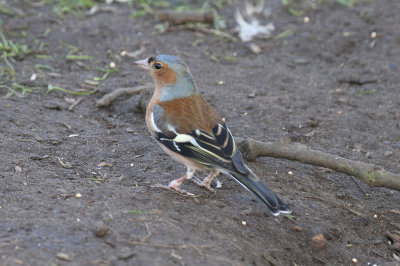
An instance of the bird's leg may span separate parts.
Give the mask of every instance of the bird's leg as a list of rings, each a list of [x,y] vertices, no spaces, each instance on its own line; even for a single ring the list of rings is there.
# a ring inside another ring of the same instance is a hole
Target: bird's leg
[[[183,189],[181,187],[185,180],[190,179],[192,178],[195,172],[195,170],[194,169],[190,169],[188,168],[187,172],[181,177],[177,179],[171,181],[168,185],[164,185],[158,184],[151,186],[154,187],[161,188],[175,191],[181,194],[188,196],[194,196],[194,194],[190,193]]]
[[[198,180],[197,179],[193,180],[196,184],[212,192],[214,192],[214,190],[210,185],[212,181],[219,173],[219,171],[215,170],[211,170],[210,174],[202,181]]]

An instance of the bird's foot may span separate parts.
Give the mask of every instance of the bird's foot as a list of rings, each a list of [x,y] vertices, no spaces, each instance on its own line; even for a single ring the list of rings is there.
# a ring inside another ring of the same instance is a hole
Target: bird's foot
[[[180,187],[182,184],[183,183],[182,178],[179,179],[171,181],[168,185],[157,184],[150,186],[156,188],[160,188],[170,190],[178,193],[182,195],[187,196],[193,197],[196,196],[192,193],[188,192]]]
[[[210,186],[211,182],[211,181],[212,180],[207,180],[207,177],[205,180],[201,181],[201,180],[197,178],[193,178],[193,182],[198,185],[210,191],[211,192],[215,192],[215,190]],[[209,181],[210,181],[209,183],[208,181]]]

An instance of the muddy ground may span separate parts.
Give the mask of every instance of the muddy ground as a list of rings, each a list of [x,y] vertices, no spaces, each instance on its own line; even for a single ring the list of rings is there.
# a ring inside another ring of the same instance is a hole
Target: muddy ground
[[[384,233],[400,231],[400,192],[388,189],[370,187],[355,178],[329,170],[283,159],[261,158],[248,165],[292,207],[294,216],[275,218],[250,194],[228,177],[219,176],[224,186],[213,193],[204,190],[189,181],[183,187],[199,196],[192,199],[150,186],[157,183],[166,184],[186,171],[160,150],[145,128],[144,114],[135,110],[135,99],[122,97],[108,108],[96,108],[96,99],[115,89],[150,82],[150,77],[133,66],[134,59],[119,56],[121,51],[136,51],[144,44],[143,58],[162,53],[178,55],[190,66],[201,92],[226,120],[234,136],[270,141],[289,139],[312,148],[351,159],[379,165],[396,174],[400,171],[400,7],[400,1],[358,1],[354,7],[347,7],[332,1],[318,2],[316,9],[307,9],[304,15],[309,17],[309,23],[288,13],[278,0],[268,2],[272,15],[261,23],[273,21],[276,28],[274,36],[291,28],[292,33],[283,38],[254,41],[264,50],[256,56],[240,41],[231,42],[217,36],[179,29],[161,34],[154,33],[155,20],[150,16],[133,18],[131,5],[112,3],[111,9],[91,15],[56,17],[50,4],[5,1],[14,14],[0,13],[6,39],[30,46],[34,52],[11,61],[17,74],[14,82],[31,86],[55,86],[74,91],[97,89],[93,95],[77,96],[55,90],[47,94],[45,89],[36,89],[20,98],[15,95],[0,100],[0,265],[328,265],[396,265],[399,256]],[[107,68],[114,61],[119,71],[110,74],[95,87],[83,82],[105,74],[95,67]],[[227,21],[229,34],[234,27],[233,13],[238,3],[230,2],[219,11]],[[80,47],[71,54],[92,56],[92,60],[65,60],[73,49],[65,44]],[[325,237],[324,247],[311,244],[311,236],[320,233]],[[81,98],[80,102],[70,111],[71,103]],[[2,97],[8,90],[1,88]],[[37,78],[29,81],[34,72]],[[4,84],[11,85],[11,79]]]

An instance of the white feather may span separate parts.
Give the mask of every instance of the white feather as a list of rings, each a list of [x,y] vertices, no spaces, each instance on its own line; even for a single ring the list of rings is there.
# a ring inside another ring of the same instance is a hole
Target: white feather
[[[154,121],[154,115],[152,111],[151,113],[150,118],[152,126],[156,132],[161,132],[161,131],[157,126]]]

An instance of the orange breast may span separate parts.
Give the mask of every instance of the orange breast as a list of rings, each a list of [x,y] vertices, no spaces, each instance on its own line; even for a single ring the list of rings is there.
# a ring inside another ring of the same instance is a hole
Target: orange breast
[[[163,107],[168,121],[174,125],[177,129],[177,133],[189,133],[196,129],[199,129],[208,133],[212,133],[212,129],[215,125],[219,123],[223,123],[223,121],[217,113],[206,101],[199,93],[189,97],[175,99],[171,101],[164,102],[160,102],[159,105]]]

